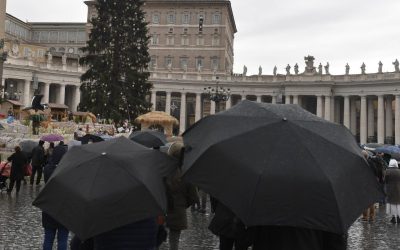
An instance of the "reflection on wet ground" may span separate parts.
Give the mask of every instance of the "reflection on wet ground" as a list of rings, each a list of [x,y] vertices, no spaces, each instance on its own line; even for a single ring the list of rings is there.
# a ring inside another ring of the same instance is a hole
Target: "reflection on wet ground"
[[[14,193],[10,196],[3,192],[0,196],[0,249],[41,249],[43,237],[43,230],[41,224],[41,211],[30,204],[39,191],[40,187],[23,185],[20,194],[17,198]],[[390,218],[386,216],[384,207],[380,207],[377,217],[374,222],[366,222],[358,219],[349,230],[349,250],[385,250],[400,249],[400,225],[394,225],[389,222]],[[209,232],[207,228],[211,217],[208,210],[206,214],[193,213],[188,210],[189,220],[189,229],[183,231],[181,238],[181,249],[188,250],[209,250],[218,249],[218,239]],[[164,250],[168,250],[168,243],[166,243],[159,249]]]

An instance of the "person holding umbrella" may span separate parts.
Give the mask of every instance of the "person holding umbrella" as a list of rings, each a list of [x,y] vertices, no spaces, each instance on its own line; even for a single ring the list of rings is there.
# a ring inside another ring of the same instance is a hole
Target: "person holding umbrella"
[[[394,224],[400,223],[400,170],[398,167],[398,163],[395,159],[391,159],[389,163],[388,168],[386,171],[385,179],[387,191],[387,201],[386,210],[387,214],[392,216],[391,221]]]
[[[32,174],[30,178],[30,185],[34,185],[35,177],[37,171],[36,185],[39,185],[42,177],[43,167],[45,163],[46,158],[45,157],[45,151],[43,146],[45,142],[42,140],[40,140],[38,145],[33,149],[31,154],[32,156]]]
[[[24,167],[27,163],[27,159],[25,155],[21,150],[20,146],[16,146],[14,150],[16,151],[11,155],[11,156],[7,158],[7,161],[12,162],[10,176],[10,183],[7,192],[9,195],[12,191],[15,183],[16,183],[16,193],[18,194],[20,190],[21,182],[21,181],[24,177]]]

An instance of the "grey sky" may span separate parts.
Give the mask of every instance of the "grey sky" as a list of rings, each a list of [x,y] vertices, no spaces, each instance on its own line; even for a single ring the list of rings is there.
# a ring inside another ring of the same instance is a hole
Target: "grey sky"
[[[302,70],[304,66],[303,57],[309,54],[315,56],[316,62],[324,65],[329,61],[332,74],[343,74],[346,63],[350,64],[352,73],[360,73],[360,66],[364,61],[367,66],[367,72],[376,72],[380,59],[384,65],[384,71],[394,71],[392,63],[396,58],[400,58],[400,0],[302,0],[231,0],[238,31],[235,37],[235,61],[234,70],[237,74],[243,71],[243,65],[247,66],[249,74],[257,74],[260,64],[263,68],[263,74],[272,74],[273,67],[277,65],[279,73],[285,73],[285,68],[288,63],[293,67],[297,62]],[[86,6],[82,0],[7,0],[7,12],[23,20],[36,21],[82,22],[86,21]]]

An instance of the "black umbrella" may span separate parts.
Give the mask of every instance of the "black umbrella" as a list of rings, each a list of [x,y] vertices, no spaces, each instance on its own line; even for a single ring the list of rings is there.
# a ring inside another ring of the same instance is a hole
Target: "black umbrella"
[[[168,143],[165,134],[155,130],[151,130],[147,131],[135,131],[128,137],[132,140],[147,147],[152,148],[157,148],[163,146],[167,143]]]
[[[381,192],[372,170],[368,167],[352,134],[344,126],[325,121],[295,105],[282,105],[264,104],[244,101],[229,110],[204,118],[189,129],[183,135],[186,148],[184,160],[184,178],[213,196],[231,209],[247,226],[262,225],[275,225],[301,227],[339,233],[344,233],[365,208],[381,198]]]
[[[81,238],[85,239],[124,225],[147,218],[156,216],[164,213],[166,209],[166,201],[163,177],[169,174],[177,165],[177,161],[158,151],[144,147],[125,138],[121,137],[109,141],[76,147],[67,152],[50,179],[33,203],[58,221]]]
[[[87,134],[77,139],[80,141],[81,141],[82,144],[88,144],[90,140],[91,141],[94,143],[101,142],[105,140],[99,136],[94,135],[90,134]]]

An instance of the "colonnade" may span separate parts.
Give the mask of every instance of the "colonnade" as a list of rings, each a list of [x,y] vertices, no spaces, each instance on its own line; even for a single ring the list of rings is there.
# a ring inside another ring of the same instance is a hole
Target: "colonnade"
[[[361,144],[371,142],[400,144],[400,95],[386,95],[382,94],[376,95],[324,95],[320,94],[300,95],[289,95],[284,96],[274,95],[257,95],[235,94],[238,100],[250,99],[259,102],[263,102],[293,104],[297,104],[305,108],[311,106],[306,103],[313,99],[311,104],[315,105],[309,111],[326,120],[344,125],[356,136]],[[203,108],[203,92],[171,91],[161,91],[153,90],[151,94],[151,100],[154,111],[157,107],[156,102],[158,95],[165,96],[165,110],[159,110],[171,114],[171,94],[180,96],[179,118],[180,124],[179,132],[181,133],[191,124],[187,124],[187,95],[195,96],[194,121],[200,120],[204,115],[202,112]],[[215,102],[210,102],[208,114],[215,114],[216,109]],[[235,104],[231,98],[224,103],[226,110]]]

